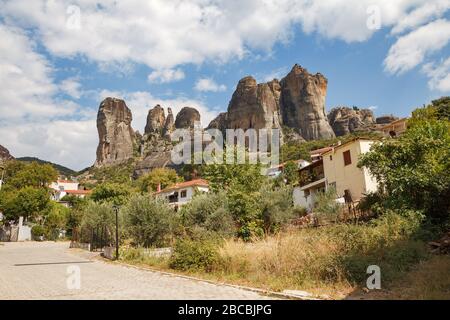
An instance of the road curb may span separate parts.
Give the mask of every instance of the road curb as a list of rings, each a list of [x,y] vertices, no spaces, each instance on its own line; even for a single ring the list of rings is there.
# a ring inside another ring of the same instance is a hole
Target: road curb
[[[281,299],[294,300],[326,300],[323,298],[312,296],[299,296],[267,290],[251,287],[244,286],[221,282],[180,274],[173,272],[164,271],[154,268],[148,266],[136,265],[131,264],[124,262],[112,261],[99,255],[98,254],[95,258],[100,261],[107,263],[128,267],[140,270],[154,272],[162,274],[168,276],[182,278],[194,281],[207,283],[218,286],[225,286],[248,291],[258,293],[270,297],[276,297]]]

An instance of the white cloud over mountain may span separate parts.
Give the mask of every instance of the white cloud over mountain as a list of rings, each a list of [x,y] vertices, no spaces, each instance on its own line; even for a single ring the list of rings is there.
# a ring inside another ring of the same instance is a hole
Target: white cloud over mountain
[[[58,82],[53,76],[54,66],[45,55],[59,58],[80,59],[96,63],[100,70],[113,69],[124,74],[133,73],[135,64],[143,64],[152,70],[148,76],[149,83],[167,83],[181,80],[187,77],[181,68],[187,64],[199,65],[207,62],[224,63],[245,58],[250,52],[259,51],[270,53],[276,43],[289,43],[297,30],[326,39],[337,39],[348,43],[368,41],[378,28],[368,28],[368,18],[379,22],[379,27],[389,30],[387,41],[394,41],[384,60],[384,69],[395,76],[418,67],[428,76],[430,89],[450,93],[450,57],[436,58],[436,53],[447,48],[450,37],[450,22],[444,17],[450,6],[450,0],[335,0],[331,1],[315,0],[210,0],[174,1],[156,0],[149,1],[131,0],[124,1],[106,0],[101,2],[88,0],[0,0],[0,144],[4,144],[16,155],[34,155],[77,168],[93,163],[96,143],[95,114],[70,100],[62,100],[59,94],[63,93],[76,100],[84,96],[81,80],[74,76]],[[135,129],[142,130],[148,108],[158,103],[166,107],[172,107],[175,113],[186,105],[197,107],[202,114],[203,124],[207,124],[215,115],[203,102],[188,98],[159,99],[147,91],[116,93],[124,97],[133,111]],[[197,91],[222,91],[227,88],[206,75],[195,84]]]

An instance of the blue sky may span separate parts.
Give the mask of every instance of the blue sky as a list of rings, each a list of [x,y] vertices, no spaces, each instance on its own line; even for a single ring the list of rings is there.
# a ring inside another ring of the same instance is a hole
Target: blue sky
[[[159,103],[176,111],[187,105],[199,108],[204,125],[226,108],[237,83],[243,76],[252,75],[260,82],[284,77],[296,62],[313,73],[320,72],[328,78],[327,111],[336,106],[371,107],[376,115],[392,114],[405,117],[415,108],[450,92],[450,23],[449,18],[450,0],[425,1],[421,0],[338,0],[334,1],[274,0],[221,1],[216,0],[168,1],[102,1],[102,5],[90,0],[66,1],[45,1],[0,0],[0,143],[9,149],[14,156],[37,156],[78,170],[93,164],[98,140],[95,124],[96,112],[101,99],[107,96],[123,97],[133,112],[133,128],[142,132],[148,109]]]

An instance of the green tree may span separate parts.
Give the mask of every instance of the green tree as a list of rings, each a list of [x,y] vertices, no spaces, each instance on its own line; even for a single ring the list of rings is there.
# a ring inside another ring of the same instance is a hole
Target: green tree
[[[60,204],[55,202],[51,202],[48,209],[48,213],[45,217],[44,224],[46,231],[47,239],[54,240],[58,238],[60,231],[66,229],[68,218],[70,213],[70,209]]]
[[[103,183],[94,188],[90,197],[93,201],[101,203],[105,203],[110,202],[116,205],[122,205],[126,203],[133,191],[128,185],[115,183]]]
[[[47,209],[50,202],[50,198],[48,190],[43,188],[25,187],[17,191],[13,191],[2,194],[3,201],[1,201],[1,206],[7,220],[17,220],[21,216],[27,219],[38,220],[43,212]]]
[[[157,246],[162,246],[168,244],[178,224],[178,220],[175,211],[169,207],[166,201],[162,199],[152,197],[148,195],[134,195],[126,205],[120,210],[123,216],[125,228],[127,235],[131,237],[137,245],[146,247]]]
[[[47,188],[51,182],[56,181],[58,176],[58,172],[49,164],[40,164],[36,162],[32,162],[23,166],[18,166],[16,165],[14,169],[16,170],[13,174],[8,177],[9,179],[5,181],[8,185],[16,189],[19,189],[24,187]],[[21,168],[18,170],[16,169]]]
[[[183,180],[179,177],[174,169],[164,168],[156,168],[147,174],[142,176],[138,179],[136,183],[141,192],[152,192],[157,191],[158,185],[160,185],[162,189],[181,181]]]
[[[296,162],[292,161],[288,161],[284,166],[281,176],[284,181],[289,185],[293,185],[297,183],[299,179],[298,166]]]
[[[388,140],[373,145],[370,152],[365,154],[361,159],[359,165],[367,167],[381,185],[392,205],[399,207],[403,207],[420,210],[424,210],[427,215],[437,218],[448,218],[450,209],[450,122],[446,120],[430,120],[422,119],[418,122],[416,117],[413,123],[404,134],[397,139]]]

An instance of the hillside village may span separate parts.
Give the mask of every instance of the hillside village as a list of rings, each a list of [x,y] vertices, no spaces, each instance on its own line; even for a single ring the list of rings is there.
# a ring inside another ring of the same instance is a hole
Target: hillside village
[[[99,141],[93,166],[70,176],[64,176],[50,164],[17,161],[0,145],[1,174],[0,187],[0,241],[70,239],[72,247],[85,247],[105,253],[128,263],[149,265],[162,270],[168,270],[278,291],[293,289],[309,291],[330,298],[364,294],[361,290],[368,265],[380,265],[384,271],[391,294],[397,294],[398,281],[412,276],[401,272],[419,264],[434,263],[444,270],[449,266],[450,160],[450,97],[443,97],[415,110],[407,119],[387,114],[376,118],[371,110],[354,107],[336,107],[326,114],[325,101],[328,80],[321,73],[311,74],[297,64],[283,79],[258,84],[251,76],[239,80],[227,109],[203,129],[281,130],[280,163],[275,165],[218,163],[212,164],[176,164],[171,157],[175,144],[170,135],[179,128],[194,132],[202,116],[195,108],[185,107],[176,115],[159,105],[149,109],[146,126],[142,134],[131,127],[133,116],[124,99],[109,97],[100,103],[97,118]],[[431,294],[449,298],[448,279],[443,272]],[[166,254],[152,255],[153,250],[165,249]],[[410,298],[417,293],[413,283]],[[117,246],[119,255],[110,250]]]

